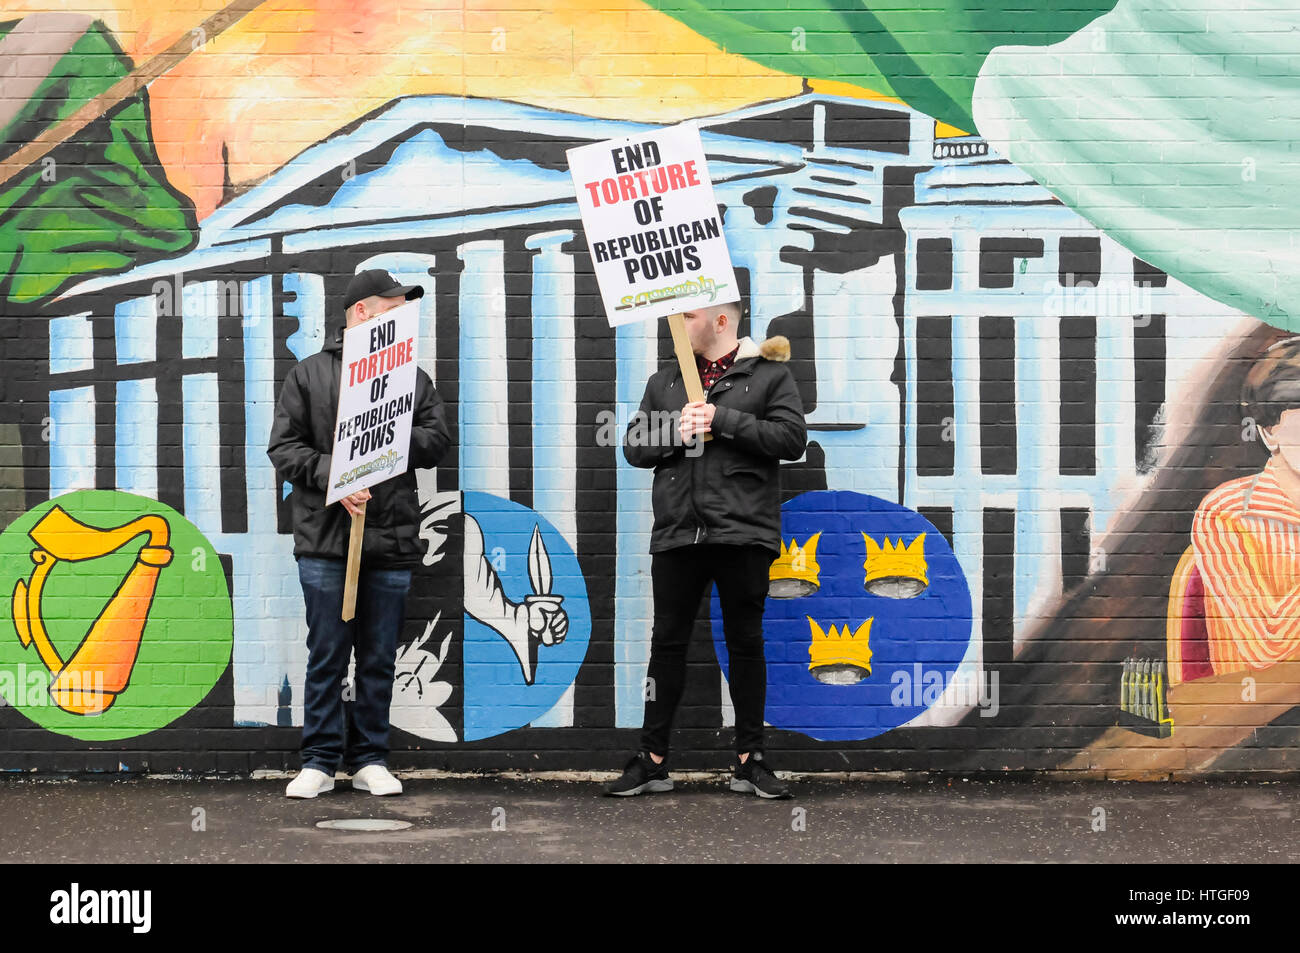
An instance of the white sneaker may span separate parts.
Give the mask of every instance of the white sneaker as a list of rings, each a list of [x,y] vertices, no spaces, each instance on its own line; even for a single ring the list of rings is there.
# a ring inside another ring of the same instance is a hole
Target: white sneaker
[[[305,768],[288,784],[285,794],[291,798],[313,798],[320,794],[332,791],[334,787],[334,778],[321,770],[310,768]]]
[[[363,767],[354,774],[352,780],[352,785],[354,789],[368,792],[377,796],[401,794],[403,789],[401,782],[390,773],[386,766],[379,764],[371,764]]]

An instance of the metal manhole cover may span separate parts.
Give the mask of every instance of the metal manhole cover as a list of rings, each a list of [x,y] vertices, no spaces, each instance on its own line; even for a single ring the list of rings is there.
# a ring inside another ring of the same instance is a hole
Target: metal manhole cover
[[[348,818],[320,821],[315,825],[319,828],[334,830],[361,831],[394,831],[403,830],[413,827],[412,823],[400,820],[361,818]]]

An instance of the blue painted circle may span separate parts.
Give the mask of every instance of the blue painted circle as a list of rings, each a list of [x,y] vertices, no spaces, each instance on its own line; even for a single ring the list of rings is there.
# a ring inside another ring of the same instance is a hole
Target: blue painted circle
[[[477,521],[483,534],[485,555],[500,579],[506,596],[516,605],[533,592],[528,573],[528,551],[535,525],[539,526],[550,558],[553,578],[551,593],[565,597],[562,604],[569,617],[569,628],[563,643],[539,646],[534,684],[525,684],[518,659],[503,636],[466,614],[464,618],[464,741],[472,741],[492,737],[524,726],[551,710],[574,681],[587,652],[592,627],[585,581],[576,556],[566,540],[546,519],[527,507],[486,493],[468,491],[464,493],[464,512]]]
[[[820,740],[858,740],[876,737],[911,720],[928,708],[952,679],[972,640],[972,609],[969,589],[960,565],[943,535],[915,510],[872,496],[849,491],[816,491],[799,495],[782,506],[782,538],[803,543],[820,531],[816,553],[820,585],[816,592],[790,599],[767,598],[764,617],[768,684],[765,717],[769,724]],[[929,587],[914,599],[895,599],[869,593],[864,586],[866,549],[863,532],[880,542],[887,538],[909,544],[923,531]],[[872,653],[870,675],[854,685],[823,684],[809,670],[812,636],[809,615],[823,628],[847,625],[852,632],[867,618],[873,619],[868,642]],[[723,673],[729,669],[717,592],[711,598],[712,635]]]

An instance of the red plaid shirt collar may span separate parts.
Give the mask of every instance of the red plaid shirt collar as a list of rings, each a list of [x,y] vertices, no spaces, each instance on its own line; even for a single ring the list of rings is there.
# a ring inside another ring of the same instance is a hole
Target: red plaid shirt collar
[[[718,379],[734,364],[739,348],[739,343],[732,351],[715,361],[706,361],[702,355],[696,355],[697,361],[697,367],[701,378],[701,382],[704,390],[709,390]]]

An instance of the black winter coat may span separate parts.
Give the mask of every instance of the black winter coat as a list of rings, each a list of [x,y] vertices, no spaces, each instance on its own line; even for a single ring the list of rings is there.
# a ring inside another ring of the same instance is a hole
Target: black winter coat
[[[295,556],[346,558],[352,519],[340,502],[324,506],[334,443],[333,436],[341,378],[342,327],[320,352],[297,363],[286,377],[277,404],[267,452],[280,478],[292,484],[290,499]],[[418,537],[420,518],[415,469],[434,467],[442,458],[451,443],[441,401],[428,374],[417,368],[416,396],[407,471],[370,487],[371,497],[366,506],[361,568],[407,568],[415,566],[423,554]]]
[[[742,338],[734,364],[710,388],[705,398],[716,407],[711,428],[713,439],[688,451],[677,432],[678,414],[687,401],[680,368],[675,361],[650,377],[638,412],[628,425],[623,444],[625,458],[632,466],[655,469],[652,496],[654,519],[649,551],[653,553],[696,543],[760,545],[780,554],[779,460],[797,460],[805,451],[807,439],[802,405],[793,377],[784,363],[789,359],[789,340],[778,335],[756,346],[750,338]]]

